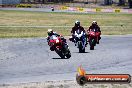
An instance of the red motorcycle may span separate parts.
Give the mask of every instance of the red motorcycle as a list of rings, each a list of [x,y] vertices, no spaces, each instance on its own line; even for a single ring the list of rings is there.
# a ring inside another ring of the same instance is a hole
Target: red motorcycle
[[[48,44],[51,48],[50,47],[51,51],[55,51],[61,58],[65,58],[65,56],[68,58],[72,57],[71,56],[70,49],[69,51],[69,46],[62,41],[60,36],[59,38],[57,35],[52,35],[49,40]]]
[[[101,33],[97,31],[95,30],[97,29],[94,29],[89,32],[89,36],[88,39],[89,37],[90,50],[94,50],[94,46],[96,46],[96,44],[99,44],[100,36]]]

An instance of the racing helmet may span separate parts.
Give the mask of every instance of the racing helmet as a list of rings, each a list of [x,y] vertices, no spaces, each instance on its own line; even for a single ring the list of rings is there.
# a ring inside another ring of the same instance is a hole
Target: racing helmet
[[[98,22],[94,21],[92,23],[93,26],[97,25],[97,23]]]
[[[78,21],[75,21],[75,26],[80,26],[80,21],[76,20]]]
[[[53,30],[53,29],[48,29],[47,33],[49,37],[51,34],[52,36]]]

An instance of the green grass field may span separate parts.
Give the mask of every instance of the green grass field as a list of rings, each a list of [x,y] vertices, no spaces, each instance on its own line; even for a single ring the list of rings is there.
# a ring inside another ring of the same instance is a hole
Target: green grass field
[[[68,36],[66,35],[70,35],[70,31],[76,20],[78,20],[80,21],[82,26],[86,26],[85,27],[86,30],[93,20],[96,20],[101,27],[102,33],[103,34],[109,35],[126,34],[132,34],[132,14],[111,13],[100,13],[94,14],[70,13],[57,13],[35,12],[17,11],[8,11],[0,10],[0,36],[1,38],[12,37],[42,37],[46,36],[47,29],[50,28],[51,28],[63,35]],[[62,26],[60,27],[53,27],[55,26]],[[42,26],[47,26],[45,27],[40,27]],[[17,26],[21,26],[22,27],[17,27]],[[71,27],[66,27],[69,26]],[[13,26],[15,27],[12,27]],[[28,27],[29,26],[31,27]],[[36,26],[38,27],[35,27]]]

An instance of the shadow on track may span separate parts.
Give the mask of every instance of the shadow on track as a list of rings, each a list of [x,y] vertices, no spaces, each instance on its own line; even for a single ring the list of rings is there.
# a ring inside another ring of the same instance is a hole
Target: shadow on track
[[[80,53],[78,52],[72,52],[75,53]],[[89,52],[83,52],[86,53],[91,53]],[[80,54],[82,54],[81,52]]]
[[[54,59],[71,59],[69,58],[51,58]]]

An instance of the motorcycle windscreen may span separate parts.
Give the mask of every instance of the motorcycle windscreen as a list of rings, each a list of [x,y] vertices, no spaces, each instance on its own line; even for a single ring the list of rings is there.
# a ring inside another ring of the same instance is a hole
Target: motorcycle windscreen
[[[78,29],[76,32],[77,34],[81,34],[82,31]]]
[[[95,28],[90,31],[94,32],[98,32],[98,29]]]
[[[50,38],[50,40],[56,40],[57,38],[57,36],[56,35],[52,35]]]
[[[81,39],[84,33],[83,31],[78,29],[79,30],[75,31],[76,40],[77,39],[81,40],[80,39],[80,37]]]

